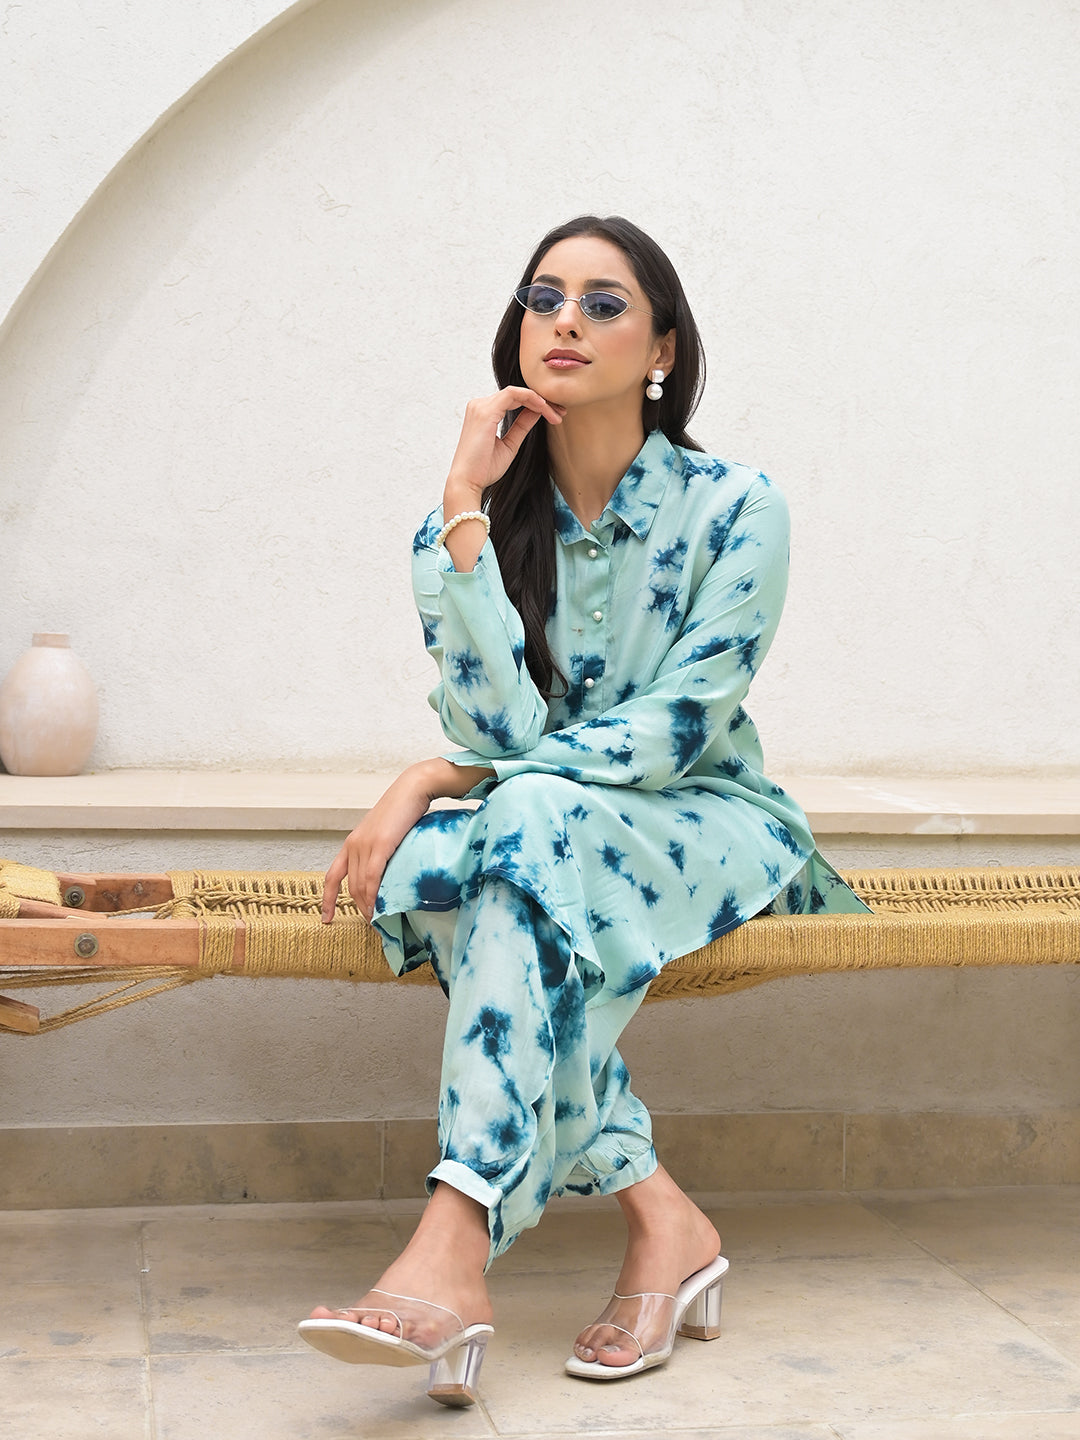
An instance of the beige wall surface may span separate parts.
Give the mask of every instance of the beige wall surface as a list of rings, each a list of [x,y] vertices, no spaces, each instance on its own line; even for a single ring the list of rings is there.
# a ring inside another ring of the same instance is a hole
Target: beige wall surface
[[[40,629],[66,630],[98,681],[103,715],[94,765],[389,769],[440,744],[424,699],[435,673],[421,650],[406,577],[413,528],[437,499],[466,398],[488,386],[487,348],[503,302],[533,241],[549,224],[586,209],[627,213],[662,239],[680,267],[706,337],[711,381],[695,430],[711,451],[764,468],[789,494],[796,530],[786,624],[751,699],[773,766],[802,773],[1057,770],[1077,766],[1077,575],[1080,244],[1076,196],[1078,9],[1068,0],[986,6],[979,0],[674,3],[606,0],[536,9],[515,0],[321,0],[274,18],[275,4],[112,4],[89,26],[82,6],[8,7],[5,177],[14,198],[0,275],[29,279],[0,336],[0,672]]]

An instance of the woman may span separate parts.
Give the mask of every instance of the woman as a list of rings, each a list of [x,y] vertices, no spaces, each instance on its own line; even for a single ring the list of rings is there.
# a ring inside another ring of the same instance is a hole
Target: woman
[[[441,505],[414,542],[414,586],[428,647],[442,676],[430,698],[450,739],[466,749],[408,767],[348,838],[326,876],[323,918],[330,920],[341,881],[381,932],[389,962],[399,974],[429,960],[449,998],[439,1110],[441,1160],[429,1176],[430,1199],[412,1241],[359,1303],[341,1312],[319,1307],[300,1330],[315,1346],[354,1363],[432,1363],[430,1395],[446,1404],[470,1404],[492,1316],[484,1270],[542,1211],[551,1193],[616,1193],[628,1226],[627,1250],[611,1304],[576,1340],[566,1369],[578,1376],[613,1380],[666,1360],[677,1330],[708,1339],[719,1333],[720,1240],[711,1223],[656,1162],[647,1110],[631,1093],[615,1044],[659,969],[761,911],[865,910],[816,850],[801,809],[762,775],[758,735],[740,703],[775,631],[786,587],[787,515],[782,498],[761,474],[704,456],[684,430],[704,382],[700,340],[677,276],[660,247],[625,219],[582,217],[550,232],[539,245],[509,303],[492,350],[498,393],[469,403]],[[429,809],[438,797],[480,798],[477,810]]]

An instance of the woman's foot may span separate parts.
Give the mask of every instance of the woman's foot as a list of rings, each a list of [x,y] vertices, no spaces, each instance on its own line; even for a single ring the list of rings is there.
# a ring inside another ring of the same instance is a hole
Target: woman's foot
[[[474,1324],[490,1324],[493,1314],[483,1273],[489,1254],[487,1212],[477,1202],[441,1182],[426,1206],[417,1229],[404,1250],[356,1305],[343,1312],[319,1305],[312,1313],[310,1319],[347,1319],[397,1336],[401,1328],[395,1315],[395,1296],[406,1296],[429,1302],[429,1306],[411,1307],[405,1338],[424,1349],[436,1348],[456,1327],[446,1311],[454,1312],[464,1329]]]
[[[616,1193],[629,1229],[625,1257],[615,1288],[617,1295],[627,1297],[648,1294],[675,1295],[683,1281],[715,1259],[720,1250],[720,1238],[713,1224],[660,1166],[648,1179]],[[657,1334],[633,1332],[638,1344],[623,1330],[611,1325],[590,1324],[579,1334],[573,1348],[578,1359],[620,1368],[634,1363],[662,1343],[667,1333],[669,1305],[631,1306],[627,1308],[640,1316],[643,1329],[656,1328]]]

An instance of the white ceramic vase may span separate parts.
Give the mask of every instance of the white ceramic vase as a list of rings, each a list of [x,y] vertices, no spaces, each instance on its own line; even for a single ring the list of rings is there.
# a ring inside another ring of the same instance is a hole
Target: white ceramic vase
[[[0,759],[10,774],[30,776],[65,776],[80,773],[89,758],[97,734],[98,704],[94,683],[85,665],[70,649],[67,634],[34,633],[32,647],[18,658],[0,685]]]

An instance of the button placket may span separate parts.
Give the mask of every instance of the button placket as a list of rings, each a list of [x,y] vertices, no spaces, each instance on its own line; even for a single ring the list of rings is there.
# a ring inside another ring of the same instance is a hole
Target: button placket
[[[594,714],[602,709],[604,702],[602,681],[606,670],[607,649],[604,622],[608,607],[608,589],[610,581],[610,551],[595,541],[585,547],[584,583],[582,587],[581,600],[585,625],[582,636],[585,674],[582,679],[582,698],[586,712]]]

